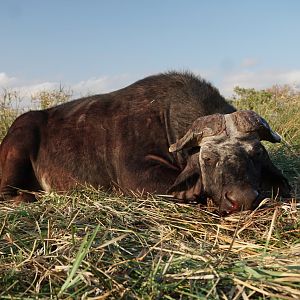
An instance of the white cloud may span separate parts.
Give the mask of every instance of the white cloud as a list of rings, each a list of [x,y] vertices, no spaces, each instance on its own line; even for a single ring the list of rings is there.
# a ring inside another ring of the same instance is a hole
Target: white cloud
[[[19,86],[16,86],[15,89],[18,90],[23,97],[29,97],[33,96],[39,92],[45,90],[50,90],[59,87],[59,84],[55,82],[43,82],[39,83],[35,83],[26,85]]]
[[[253,71],[247,71],[239,70],[225,75],[221,81],[219,88],[222,94],[226,96],[229,96],[233,94],[233,88],[236,86],[247,88],[251,88],[262,89],[270,87],[277,84],[281,85],[286,84],[292,85],[297,88],[300,88],[300,70],[291,70],[287,71],[275,70],[267,70]]]
[[[300,85],[300,70],[295,70],[293,71],[287,72],[282,74],[282,78],[280,79],[287,81],[292,84],[298,87],[299,89]]]
[[[19,94],[21,98],[25,100],[25,103],[29,103],[30,98],[40,92],[46,90],[50,90],[59,88],[61,86],[72,91],[74,98],[81,97],[98,93],[106,93],[120,88],[125,86],[129,84],[133,81],[132,77],[128,75],[112,76],[105,76],[92,78],[73,83],[54,82],[48,81],[44,82],[32,81],[25,81],[21,79],[14,77],[9,77],[6,73],[2,72],[0,75],[0,89],[11,89],[16,90]]]
[[[27,81],[8,75],[4,72],[0,72],[0,88],[10,88],[18,91],[21,97],[25,99],[30,99],[32,95],[44,90],[49,90],[59,88],[60,85],[67,89],[70,89],[73,93],[73,98],[75,98],[100,93],[106,93],[127,86],[139,78],[127,74],[116,76],[103,76],[91,78],[77,82],[65,84],[65,83],[47,81],[45,82]],[[234,87],[238,86],[246,88],[252,88],[261,89],[270,87],[275,84],[289,84],[300,89],[300,70],[272,70],[268,69],[262,70],[252,70],[241,68],[225,72],[221,70],[215,70],[203,71],[193,70],[198,74],[207,80],[212,81],[224,96],[232,96]],[[248,66],[250,63],[249,59]]]
[[[70,86],[70,87],[73,92],[75,96],[83,96],[95,94],[100,93],[107,93],[125,86],[131,83],[131,79],[130,76],[126,75],[122,75],[118,76],[105,76],[97,78],[92,78],[75,83]]]
[[[7,75],[5,72],[1,72],[0,75],[0,88],[3,89],[13,89],[19,92],[22,96],[26,97],[39,91],[48,89],[52,89],[58,86],[58,83],[52,82],[27,82],[21,79]]]
[[[261,89],[268,88],[274,85],[281,85],[288,84],[293,86],[296,88],[300,88],[300,69],[290,70],[263,68],[259,60],[253,57],[247,57],[242,60],[238,68],[224,72],[218,69],[215,73],[215,77],[218,78],[218,83],[217,85],[221,93],[225,96],[232,96],[234,87],[239,86],[245,88],[250,88]]]
[[[16,78],[14,77],[9,77],[6,73],[2,72],[0,74],[0,87],[5,87],[7,88],[11,86],[16,80]]]
[[[259,63],[258,59],[254,58],[253,58],[247,57],[249,58],[245,58],[241,63],[241,67],[244,68],[248,68],[253,67],[258,65]]]

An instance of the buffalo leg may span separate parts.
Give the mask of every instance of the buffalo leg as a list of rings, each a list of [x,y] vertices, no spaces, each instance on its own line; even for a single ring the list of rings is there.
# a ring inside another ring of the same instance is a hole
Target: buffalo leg
[[[13,200],[17,202],[31,202],[35,200],[35,196],[31,192],[42,190],[37,180],[33,170],[31,161],[28,155],[28,148],[26,143],[11,143],[9,139],[6,139],[1,146],[1,165],[2,175],[0,187],[0,200]]]

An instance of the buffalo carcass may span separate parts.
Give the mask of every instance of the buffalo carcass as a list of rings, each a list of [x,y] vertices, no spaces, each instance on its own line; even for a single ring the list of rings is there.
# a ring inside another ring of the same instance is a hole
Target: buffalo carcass
[[[120,90],[111,93],[87,97],[44,110],[27,112],[16,119],[1,144],[0,155],[2,174],[0,193],[1,200],[31,201],[35,199],[32,193],[25,191],[67,191],[85,183],[106,189],[116,186],[124,191],[137,191],[163,194],[171,193],[181,201],[202,201],[209,197],[220,207],[221,213],[225,214],[253,208],[268,192],[283,195],[289,194],[290,187],[279,169],[274,166],[260,141],[280,142],[280,137],[272,131],[266,121],[252,111],[244,111],[236,112],[235,108],[226,101],[212,85],[190,73],[171,72],[148,77]]]

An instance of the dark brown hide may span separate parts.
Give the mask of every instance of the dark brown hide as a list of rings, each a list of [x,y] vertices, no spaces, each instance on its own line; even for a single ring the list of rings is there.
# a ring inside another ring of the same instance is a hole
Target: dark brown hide
[[[188,156],[186,151],[179,153],[169,153],[169,146],[184,135],[196,118],[215,113],[229,113],[236,110],[223,99],[215,88],[205,81],[191,74],[171,72],[146,78],[116,92],[79,99],[47,110],[27,112],[15,120],[1,144],[0,156],[2,175],[0,190],[1,199],[34,200],[32,195],[18,190],[34,191],[47,190],[65,191],[86,183],[96,187],[110,188],[116,186],[124,191],[137,190],[141,192],[166,193],[181,172],[187,166]]]
[[[201,197],[202,184],[201,181],[201,175],[199,161],[199,152],[195,150],[195,153],[189,153],[186,166],[176,179],[172,186],[169,188],[168,192],[173,194],[176,198],[185,201],[196,201],[198,202],[202,200]]]

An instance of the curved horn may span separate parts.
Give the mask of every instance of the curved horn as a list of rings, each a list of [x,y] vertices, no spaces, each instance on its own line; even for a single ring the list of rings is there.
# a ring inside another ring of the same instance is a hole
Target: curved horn
[[[191,148],[199,145],[203,137],[213,136],[221,133],[225,128],[225,123],[224,116],[220,114],[211,115],[202,117],[195,120],[190,128],[184,136],[175,143],[170,146],[169,151],[172,152],[176,152],[181,150],[185,148]]]
[[[231,114],[231,117],[238,131],[243,132],[249,133],[253,132],[257,132],[260,140],[264,140],[269,141],[273,143],[276,143],[281,141],[281,139],[280,135],[273,131],[270,127],[266,120],[253,111],[249,110],[244,110],[246,111],[239,111]]]

